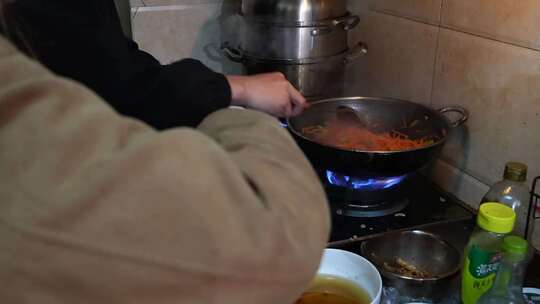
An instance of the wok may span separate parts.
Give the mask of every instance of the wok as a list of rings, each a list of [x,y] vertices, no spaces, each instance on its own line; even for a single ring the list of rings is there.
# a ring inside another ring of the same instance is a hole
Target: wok
[[[316,168],[329,170],[342,174],[357,177],[394,177],[413,172],[425,165],[439,154],[451,130],[465,123],[469,116],[465,109],[458,107],[447,107],[439,110],[435,110],[419,104],[403,100],[386,98],[362,97],[347,97],[327,99],[311,103],[310,107],[298,116],[287,119],[287,124],[291,133],[307,157]],[[338,107],[347,106],[355,110],[361,116],[368,128],[375,129],[379,132],[388,132],[396,130],[406,135],[411,139],[430,138],[434,142],[426,146],[415,150],[394,151],[372,151],[348,150],[313,141],[301,132],[304,127],[320,125],[331,119],[335,119]],[[452,122],[444,113],[454,112],[459,114],[459,118]]]

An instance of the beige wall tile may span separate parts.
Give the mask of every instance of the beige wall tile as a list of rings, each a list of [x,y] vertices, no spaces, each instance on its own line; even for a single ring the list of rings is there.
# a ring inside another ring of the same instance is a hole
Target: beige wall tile
[[[510,160],[522,161],[530,165],[530,177],[540,174],[540,137],[538,133],[540,126],[540,52],[514,46],[450,30],[441,30],[440,44],[434,84],[433,105],[437,107],[448,105],[460,105],[468,109],[471,115],[466,127],[456,130],[444,149],[443,159],[489,185],[500,179],[504,163]]]
[[[347,1],[348,9],[349,11],[358,14],[358,13],[367,12],[370,10],[371,2],[377,0],[367,0],[363,1],[353,0],[349,0]]]
[[[481,182],[457,168],[441,160],[436,160],[421,172],[430,178],[444,190],[454,195],[462,201],[472,207],[477,208],[482,198],[487,192],[489,190],[489,186]]]
[[[219,50],[222,38],[227,36],[225,32],[228,27],[229,19],[232,13],[229,8],[220,4],[199,4],[195,5],[161,6],[157,7],[139,7],[133,22],[133,30],[134,40],[138,42],[140,47],[154,56],[163,63],[167,63],[188,57],[200,60],[215,71],[229,73],[241,73],[241,67],[237,64],[231,63]]]
[[[145,2],[144,4],[143,0],[130,0],[130,6],[133,8],[142,7],[140,6],[145,6]]]
[[[431,88],[435,58],[438,28],[433,26],[397,17],[371,12],[373,13],[362,13],[360,25],[350,34],[350,42],[364,41],[370,49],[367,55],[349,64],[347,68],[347,74],[346,95],[380,96],[399,98],[426,104],[430,103]]]
[[[442,24],[449,27],[519,45],[540,49],[540,1],[534,0],[463,0],[444,0]]]
[[[440,16],[442,0],[373,0],[372,8],[377,11],[396,15],[437,25],[440,23]]]

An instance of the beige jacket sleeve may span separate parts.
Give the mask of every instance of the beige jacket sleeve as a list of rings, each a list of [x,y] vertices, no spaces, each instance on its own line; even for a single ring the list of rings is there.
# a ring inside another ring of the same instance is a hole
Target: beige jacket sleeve
[[[157,132],[137,121],[119,116],[95,95],[78,84],[56,77],[16,51],[0,36],[0,303],[101,303],[153,303],[287,304],[294,301],[316,271],[329,231],[329,215],[324,193],[312,169],[291,138],[272,117],[252,111],[226,109],[210,115],[198,129],[179,128],[165,132]]]

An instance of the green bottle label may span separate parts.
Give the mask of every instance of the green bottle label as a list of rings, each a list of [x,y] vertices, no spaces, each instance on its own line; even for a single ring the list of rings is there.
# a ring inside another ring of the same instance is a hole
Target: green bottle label
[[[468,269],[472,276],[477,279],[485,278],[486,277],[497,272],[501,258],[501,254],[496,252],[490,252],[483,250],[477,246],[473,244],[469,252],[468,258],[470,262]]]
[[[499,265],[501,257],[501,252],[492,252],[484,250],[473,244],[466,258],[464,268],[462,275],[462,286],[461,294],[463,303],[468,304],[474,304],[487,291],[492,287]]]

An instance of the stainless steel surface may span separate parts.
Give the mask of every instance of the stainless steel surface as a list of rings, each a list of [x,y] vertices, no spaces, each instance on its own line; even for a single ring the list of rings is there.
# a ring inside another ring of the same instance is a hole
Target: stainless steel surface
[[[232,47],[227,41],[221,45],[221,49],[230,60],[235,62],[242,63],[249,61],[254,64],[256,63],[281,65],[285,64],[290,65],[297,65],[318,63],[330,61],[335,61],[339,60],[346,64],[351,62],[367,54],[368,50],[366,45],[361,42],[341,53],[332,56],[296,59],[277,59],[254,56],[248,54],[240,48]]]
[[[297,25],[303,25],[310,24],[317,21],[336,18],[346,15],[347,11],[347,0],[242,0],[242,14],[246,17],[255,19],[259,21]]]
[[[344,88],[344,75],[345,65],[343,55],[339,55],[319,62],[310,63],[294,64],[272,61],[262,61],[258,60],[254,61],[246,60],[244,64],[246,68],[247,74],[254,74],[278,71],[284,74],[291,83],[296,88],[307,98],[312,100],[326,96],[342,96]]]
[[[254,74],[277,71],[283,73],[288,80],[306,97],[312,100],[319,99],[331,96],[342,96],[344,88],[345,65],[351,61],[365,54],[366,50],[363,44],[359,43],[359,47],[353,47],[352,49],[336,55],[327,57],[300,59],[267,59],[250,56],[240,49],[234,48],[225,44],[221,47],[225,54],[230,60],[243,63],[246,69],[247,74]]]
[[[414,228],[437,235],[442,239],[450,244],[460,252],[463,252],[475,224],[472,216],[465,219],[461,219],[448,221],[443,221],[420,226]],[[329,245],[329,247],[347,250],[356,253],[361,254],[361,244],[367,240],[378,239],[387,235],[397,233],[395,232],[388,232],[380,234],[372,235],[346,241],[335,242]],[[457,273],[452,276],[450,281],[445,287],[443,294],[446,293],[448,299],[459,299],[459,293],[460,275]],[[419,299],[408,297],[403,298],[401,303],[408,303],[412,300],[418,301]],[[535,282],[535,278],[539,278],[537,270],[529,279],[529,282]],[[540,270],[540,267],[536,268],[529,267],[529,273],[533,273],[532,269],[536,269]],[[421,290],[426,287],[421,285],[416,288]],[[404,229],[403,231],[409,231],[412,229]],[[536,286],[529,283],[528,286]]]
[[[281,26],[265,23],[246,21],[241,28],[239,47],[249,56],[268,59],[301,59],[326,57],[342,53],[348,49],[348,44],[347,31],[353,28],[358,24],[358,16],[349,16],[335,20],[325,25],[294,27]]]
[[[414,172],[433,160],[439,153],[452,129],[453,122],[448,119],[444,114],[422,105],[408,101],[389,98],[361,97],[343,97],[326,99],[311,103],[311,106],[298,116],[287,119],[289,129],[297,141],[300,147],[314,166],[318,168],[325,168],[334,172],[355,177],[395,177]],[[412,139],[418,139],[431,140],[433,143],[414,149],[395,151],[374,151],[355,149],[344,149],[336,147],[330,143],[314,141],[303,134],[302,130],[307,127],[322,125],[326,122],[335,119],[337,106],[347,106],[364,113],[365,121],[371,129],[381,130],[377,132],[390,132],[396,130]],[[467,113],[466,109],[460,109],[464,116],[458,120],[467,121]]]
[[[345,73],[344,64],[359,57],[367,52],[367,47],[359,44],[349,51],[348,36],[348,31],[357,26],[360,20],[358,16],[350,14],[347,10],[347,0],[243,0],[240,14],[243,24],[240,29],[238,44],[233,47],[225,46],[224,51],[231,60],[244,63],[248,74],[276,71],[282,72],[286,77],[303,95],[312,100],[336,96],[342,96],[343,92]]]
[[[346,57],[345,58],[345,63],[348,63],[354,61],[367,54],[368,52],[368,46],[362,42],[358,42],[351,48],[350,49]]]
[[[428,232],[416,230],[390,233],[381,237],[362,242],[361,249],[362,255],[374,263],[385,280],[385,285],[396,287],[402,296],[418,298],[440,299],[445,296],[453,276],[457,274],[460,268],[461,254],[457,249],[436,235]],[[416,278],[397,273],[388,268],[385,264],[393,264],[396,258],[400,258],[409,264],[422,270],[429,272],[429,278]]]
[[[362,128],[366,128],[368,125],[365,120],[364,115],[360,112],[358,112],[352,108],[348,106],[338,106],[337,109],[337,115],[338,119],[343,120],[341,121],[347,122]]]
[[[446,221],[420,226],[415,228],[437,235],[442,239],[449,243],[461,253],[463,252],[471,234],[475,226],[475,221],[471,218],[466,219],[461,219],[453,221]],[[361,254],[361,244],[366,241],[383,237],[396,232],[389,232],[380,234],[331,243],[328,247],[346,250],[356,253]],[[526,286],[540,287],[540,255],[536,254],[527,269]],[[449,298],[455,298],[459,299],[459,290],[460,278],[459,274],[454,274],[452,279],[446,287]],[[424,289],[423,285],[417,289]],[[410,231],[409,228],[403,231]]]
[[[443,114],[450,113],[457,113],[460,117],[456,120],[451,122],[452,127],[454,128],[458,127],[462,125],[468,120],[469,116],[468,112],[464,109],[460,107],[445,107],[438,110],[438,111]]]
[[[369,125],[375,125],[387,132],[398,129],[413,139],[431,137],[436,140],[430,145],[419,149],[428,148],[439,144],[445,141],[448,133],[452,127],[456,127],[460,126],[468,120],[468,111],[460,107],[447,107],[437,111],[431,109],[417,103],[397,99],[377,97],[344,97],[340,98],[333,98],[322,100],[312,104],[310,108],[301,115],[290,119],[289,125],[297,136],[309,140],[299,131],[308,126],[320,125],[334,117],[337,108],[345,106],[363,115],[363,120]],[[456,121],[451,121],[443,114],[449,112],[448,108],[455,112],[459,112],[460,118]],[[404,152],[402,151],[355,151],[362,152],[392,154]]]

